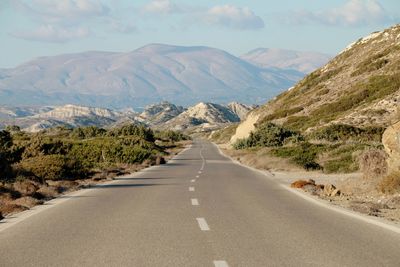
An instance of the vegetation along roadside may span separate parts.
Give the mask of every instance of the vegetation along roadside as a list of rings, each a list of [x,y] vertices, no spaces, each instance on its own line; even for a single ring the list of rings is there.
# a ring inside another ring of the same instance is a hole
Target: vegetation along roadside
[[[165,163],[167,159],[180,151],[190,141],[190,137],[175,131],[155,131],[149,128],[132,124],[106,130],[93,126],[70,129],[62,127],[58,127],[35,133],[22,132],[16,125],[0,132],[0,218],[10,214],[28,209],[67,192],[88,187],[93,184],[112,179],[117,175],[128,174],[152,165]]]

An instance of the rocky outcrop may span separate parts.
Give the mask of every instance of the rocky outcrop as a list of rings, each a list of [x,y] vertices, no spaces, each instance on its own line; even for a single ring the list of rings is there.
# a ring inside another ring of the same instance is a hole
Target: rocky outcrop
[[[180,114],[186,110],[181,106],[177,106],[166,101],[156,104],[150,105],[145,107],[145,109],[136,119],[141,120],[151,125],[158,125],[166,122],[171,119],[172,119]]]
[[[252,112],[247,115],[246,120],[243,121],[237,128],[235,133],[231,138],[231,143],[233,143],[237,141],[239,139],[246,138],[249,136],[250,132],[254,130],[255,128],[255,124],[258,120],[260,115],[256,113]]]
[[[211,103],[206,103],[202,102],[190,108],[180,114],[176,117],[168,121],[163,127],[169,128],[177,130],[183,130],[195,127],[210,130],[225,124],[235,122],[239,122],[240,118],[231,110],[227,107],[222,105]]]
[[[399,171],[400,169],[400,122],[398,122],[393,125],[387,128],[383,135],[382,140],[385,150],[388,155],[388,165],[389,171]]]
[[[240,103],[236,102],[232,102],[227,105],[227,106],[231,111],[237,115],[240,119],[241,120],[245,119],[249,111],[253,109],[253,107]]]

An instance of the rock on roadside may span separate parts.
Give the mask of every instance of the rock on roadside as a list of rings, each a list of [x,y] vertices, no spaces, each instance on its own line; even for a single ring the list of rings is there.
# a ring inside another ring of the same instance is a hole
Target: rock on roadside
[[[400,122],[398,122],[388,127],[383,134],[382,138],[382,142],[384,146],[385,150],[389,157],[388,158],[388,163],[389,171],[399,171],[400,169]]]

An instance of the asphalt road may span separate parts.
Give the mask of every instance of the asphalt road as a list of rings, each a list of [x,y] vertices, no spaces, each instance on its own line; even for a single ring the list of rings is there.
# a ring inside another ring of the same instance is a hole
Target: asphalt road
[[[165,165],[154,167],[126,178],[121,178],[109,185],[83,191],[63,202],[52,206],[0,232],[0,266],[218,266],[400,266],[400,235],[390,231],[313,204],[288,191],[272,180],[258,173],[236,164],[219,154],[215,146],[203,141],[196,141],[193,146]]]

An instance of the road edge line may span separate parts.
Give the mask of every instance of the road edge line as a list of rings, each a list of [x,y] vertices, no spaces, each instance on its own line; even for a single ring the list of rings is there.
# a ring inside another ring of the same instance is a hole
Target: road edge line
[[[39,214],[44,211],[52,208],[59,204],[61,204],[75,197],[83,196],[89,192],[103,186],[107,186],[119,182],[118,180],[112,180],[107,182],[96,185],[92,187],[84,188],[64,194],[50,200],[44,202],[43,204],[37,205],[27,210],[11,215],[7,217],[0,221],[0,233],[13,226],[35,215]],[[155,165],[143,169],[137,172],[129,174],[118,176],[114,178],[122,178],[130,176],[134,176],[162,166],[163,165]],[[193,144],[190,144],[169,160],[166,164],[174,160],[175,157],[188,150],[192,148]]]
[[[331,210],[336,212],[365,222],[366,223],[374,225],[396,233],[400,235],[400,226],[391,223],[385,220],[377,218],[373,218],[369,216],[363,215],[347,209],[330,204],[323,200],[314,198],[308,195],[304,192],[291,188],[284,184],[280,183],[274,179],[266,172],[244,164],[224,154],[219,147],[215,143],[211,142],[218,150],[219,153],[226,158],[230,159],[233,163],[241,166],[261,174],[265,177],[276,182],[283,188],[290,192],[295,194],[300,197],[314,204]]]

